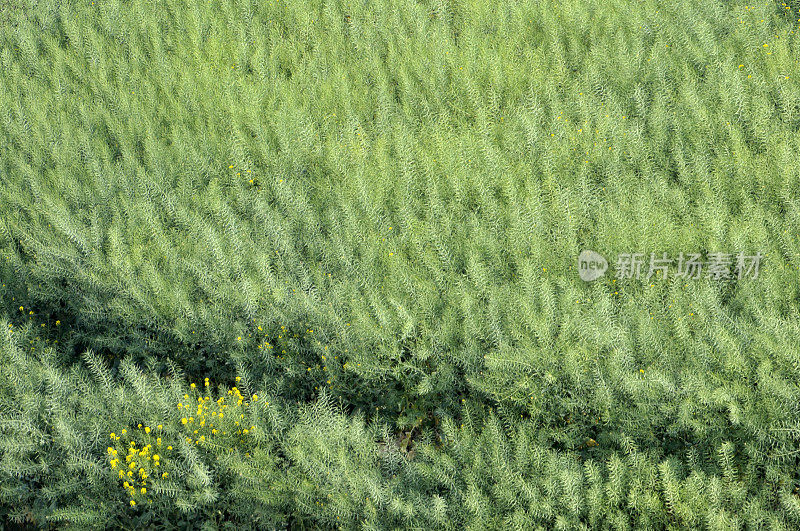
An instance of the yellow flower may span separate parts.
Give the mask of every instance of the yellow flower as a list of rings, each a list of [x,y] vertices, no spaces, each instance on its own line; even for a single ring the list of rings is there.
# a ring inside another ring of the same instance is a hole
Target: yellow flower
[[[153,459],[157,461],[158,459],[159,461],[160,457],[158,454],[154,454],[153,457]]]
[[[172,450],[173,449],[172,446],[168,446],[167,448],[168,450]]]
[[[61,321],[59,320],[57,320],[56,323],[57,326],[60,326]]]
[[[255,401],[257,401],[258,397],[257,393],[252,395],[252,400]]]
[[[160,423],[157,427],[157,429],[161,430],[162,429],[162,425]]]
[[[138,428],[141,429],[142,428],[142,424],[138,424]]]
[[[127,489],[129,486],[129,484],[126,480],[123,484],[123,487]]]
[[[147,490],[146,492],[146,488],[142,487],[140,492],[142,493],[140,494],[146,494]]]
[[[131,506],[135,506],[136,504],[137,503],[133,500],[131,500],[130,503]]]
[[[151,430],[150,427],[145,427],[145,432],[149,434]]]
[[[197,387],[196,386],[195,383],[191,383],[190,387],[193,389]]]
[[[126,429],[122,429],[121,434],[125,435],[127,433]]]
[[[186,417],[183,417],[181,420],[182,424],[186,425],[188,421]]]
[[[240,380],[242,378],[238,376],[237,376],[236,379],[237,384]]]
[[[167,471],[166,473],[165,471],[162,475],[162,478],[166,478],[168,475]]]

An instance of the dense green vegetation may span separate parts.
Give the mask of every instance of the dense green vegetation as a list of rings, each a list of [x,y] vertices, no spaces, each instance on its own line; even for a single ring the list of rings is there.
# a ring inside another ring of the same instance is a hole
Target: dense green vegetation
[[[392,1],[127,0],[0,2],[0,470],[0,526],[76,528],[398,529],[795,529],[800,527],[800,280],[800,40],[800,4],[634,0],[542,2]],[[577,256],[586,248],[612,258],[623,253],[764,253],[757,279],[603,278],[585,283],[577,274]]]

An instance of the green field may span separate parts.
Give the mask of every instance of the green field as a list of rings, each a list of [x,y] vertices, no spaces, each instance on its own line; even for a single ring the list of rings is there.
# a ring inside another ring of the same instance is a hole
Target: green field
[[[800,529],[800,3],[624,0],[489,2],[469,0],[212,0],[0,1],[0,529],[519,529]],[[594,251],[608,262],[602,276],[586,281],[582,251]],[[621,256],[640,254],[642,275],[626,275]],[[742,258],[757,256],[761,267],[744,275]]]

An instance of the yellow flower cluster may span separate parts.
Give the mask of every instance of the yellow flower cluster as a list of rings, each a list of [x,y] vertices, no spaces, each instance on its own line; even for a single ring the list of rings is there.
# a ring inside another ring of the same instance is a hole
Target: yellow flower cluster
[[[241,411],[242,406],[247,407],[251,404],[244,401],[244,397],[236,386],[227,392],[228,397],[220,396],[215,402],[209,395],[203,396],[196,396],[193,400],[187,393],[182,397],[187,403],[179,402],[177,406],[185,416],[181,417],[181,425],[185,426],[187,430],[186,441],[197,445],[208,442],[217,436],[227,436],[229,430],[239,436],[239,442],[245,442],[241,436],[248,435],[256,426],[251,426],[247,428],[241,425],[241,421],[245,418],[245,414]],[[257,402],[258,394],[252,394],[252,402]],[[207,377],[204,383],[207,391],[210,385]],[[226,417],[235,419],[231,427],[230,420],[225,422]],[[196,385],[192,383],[191,388],[196,389]],[[236,377],[236,381],[240,382],[240,377]],[[196,406],[189,405],[196,401]],[[230,403],[225,402],[230,397]],[[232,445],[228,450],[233,450]]]
[[[238,388],[234,387],[227,392],[227,396],[221,396],[214,402],[209,395],[203,396],[196,393],[197,385],[193,383],[189,386],[195,396],[191,399],[189,394],[183,394],[183,400],[176,405],[183,415],[179,424],[187,430],[184,435],[187,442],[197,444],[209,442],[211,438],[220,440],[214,444],[219,448],[226,442],[228,451],[232,451],[235,443],[245,443],[253,440],[245,438],[255,430],[254,424],[248,427],[244,424],[246,408],[251,404],[260,400],[257,394],[253,394],[250,401],[246,401]],[[113,431],[109,435],[115,446],[108,446],[109,465],[130,498],[129,505],[133,507],[145,500],[152,477],[157,481],[168,477],[169,473],[163,470],[162,452],[171,452],[174,447],[164,445],[162,439],[163,425],[159,424],[154,428],[139,423],[135,429],[139,432],[135,438],[141,441],[142,447],[138,447],[136,440],[127,441],[128,429],[122,429],[119,435]],[[123,465],[120,457],[124,444],[129,444]],[[209,394],[210,383],[207,377],[204,383]],[[152,503],[152,499],[147,498],[147,503]],[[236,377],[237,384],[242,378]],[[270,402],[261,400],[268,406]]]
[[[169,472],[159,470],[162,466],[162,457],[158,452],[162,451],[162,439],[160,435],[163,429],[163,425],[159,424],[156,428],[157,435],[155,439],[150,434],[153,430],[148,426],[143,427],[140,423],[137,428],[143,432],[142,436],[147,440],[147,444],[138,449],[136,440],[130,440],[124,464],[120,462],[120,451],[115,447],[110,446],[106,449],[110,459],[109,463],[111,468],[115,472],[123,487],[130,497],[129,505],[134,508],[137,504],[137,499],[140,503],[147,492],[148,481],[151,476],[163,479],[168,478]],[[112,432],[109,437],[115,442],[120,440],[121,436]],[[123,436],[127,434],[127,429],[122,429],[120,433]],[[173,447],[170,445],[166,447],[166,451],[172,451]],[[147,499],[148,503],[152,503],[152,499]]]

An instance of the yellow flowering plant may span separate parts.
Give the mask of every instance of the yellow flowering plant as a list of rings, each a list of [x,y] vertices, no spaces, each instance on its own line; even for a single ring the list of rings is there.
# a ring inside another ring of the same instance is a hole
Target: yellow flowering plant
[[[112,432],[108,435],[112,442],[107,448],[108,464],[112,473],[119,482],[129,500],[129,505],[133,508],[147,504],[152,504],[153,500],[147,493],[154,483],[169,478],[171,466],[169,464],[174,452],[172,444],[165,443],[163,436],[163,423],[154,428],[140,424],[133,428],[129,437],[127,429],[122,429],[119,434]]]
[[[183,438],[186,443],[212,450],[216,453],[242,450],[248,458],[255,444],[254,435],[256,428],[250,406],[261,400],[267,408],[269,403],[254,393],[248,401],[237,387],[220,391],[218,399],[213,399],[210,382],[207,377],[204,383],[205,395],[199,392],[197,384],[191,384],[189,391],[182,396],[176,407],[177,412],[172,423],[177,430],[165,430],[166,421],[155,426],[139,423],[133,427],[109,433],[111,445],[106,449],[109,469],[124,491],[131,508],[152,504],[153,486],[168,479],[175,468],[172,464],[174,460],[179,438]]]
[[[191,387],[192,396],[185,394],[182,401],[177,404],[177,409],[181,413],[180,424],[187,443],[230,452],[237,448],[249,450],[252,445],[255,426],[251,421],[252,417],[250,410],[251,405],[261,399],[254,393],[249,400],[243,396],[240,389],[235,386],[228,390],[220,390],[219,396],[214,400],[208,377],[204,383],[206,394],[198,393],[197,386]]]

